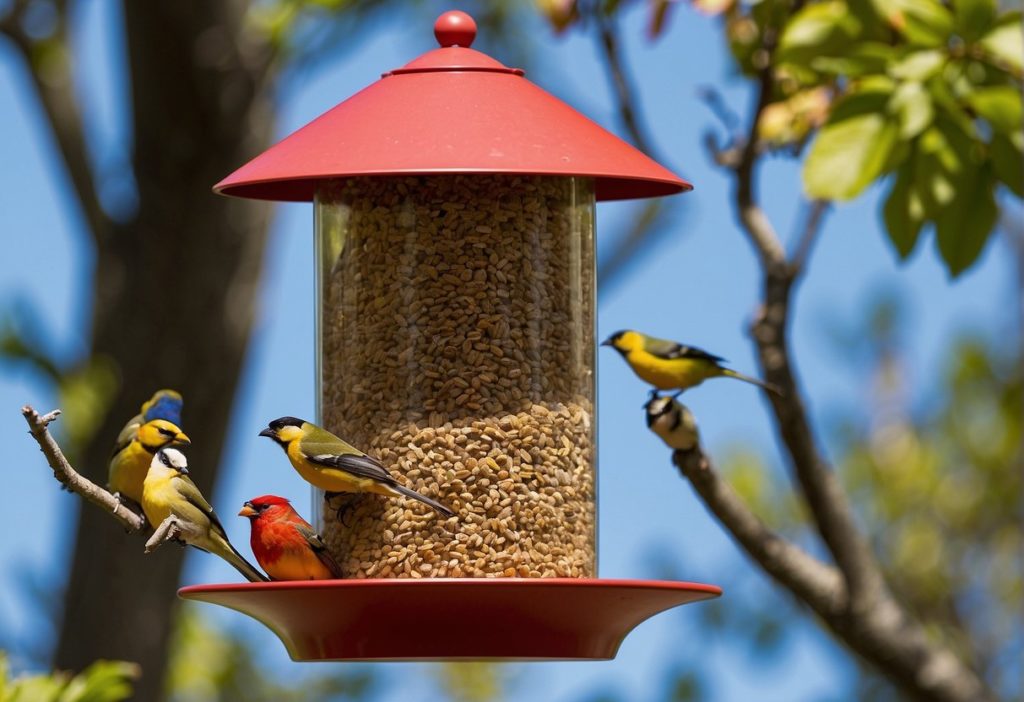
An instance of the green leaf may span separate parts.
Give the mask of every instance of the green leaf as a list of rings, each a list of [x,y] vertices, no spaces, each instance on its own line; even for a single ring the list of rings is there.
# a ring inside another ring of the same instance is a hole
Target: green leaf
[[[1024,197],[1024,136],[1020,131],[1008,134],[995,133],[992,138],[990,156],[994,171],[999,180],[1019,197]]]
[[[932,123],[934,116],[934,108],[929,93],[920,82],[906,82],[901,84],[893,94],[889,102],[888,110],[897,116],[899,124],[899,135],[901,139],[909,140],[917,136]]]
[[[910,43],[921,46],[936,47],[944,45],[951,35],[953,27],[953,17],[949,10],[937,0],[873,0],[874,7],[893,29],[905,36]]]
[[[100,660],[93,663],[84,671],[73,678],[60,698],[60,702],[120,702],[131,696],[132,692],[131,680],[138,677],[139,669],[137,665],[125,662]]]
[[[976,39],[989,29],[995,20],[997,9],[996,0],[953,0],[953,6],[957,30],[968,42]]]
[[[897,138],[898,128],[886,111],[887,94],[883,92],[852,93],[838,103],[829,119],[814,141],[804,165],[803,174],[804,187],[809,197],[820,199],[850,200],[860,194],[882,171]]]
[[[986,120],[995,130],[1008,134],[1016,133],[1021,130],[1024,117],[1021,94],[1016,86],[1006,85],[975,89],[968,97],[967,101],[977,114]]]
[[[915,188],[919,194],[928,219],[935,219],[956,196],[956,191],[964,169],[970,167],[972,140],[959,129],[956,124],[941,114],[934,125],[926,130],[918,139],[916,158],[919,164],[917,168]]]
[[[860,23],[842,0],[828,0],[824,2],[807,5],[793,16],[786,24],[781,35],[776,55],[780,62],[797,62],[806,61],[821,55],[836,55],[843,49],[850,44],[859,31]]]
[[[936,74],[946,61],[946,54],[940,50],[932,49],[912,51],[892,64],[888,71],[889,75],[898,79],[922,81]]]
[[[821,73],[851,77],[855,78],[870,74],[885,73],[893,58],[894,52],[893,48],[880,42],[858,42],[840,55],[836,56],[817,56],[810,59],[809,64],[812,69]]]
[[[1021,12],[1011,12],[1001,17],[996,27],[980,39],[979,44],[989,57],[1011,69],[1019,76],[1024,70],[1024,36],[1022,36],[1021,17]]]
[[[953,198],[935,219],[938,247],[951,275],[955,278],[976,262],[998,220],[998,208],[995,197],[995,181],[990,165],[986,163],[979,168],[965,168],[957,180]]]
[[[898,171],[883,207],[883,218],[888,235],[901,259],[906,259],[915,248],[924,220],[924,209],[914,186],[916,166],[913,159],[909,159]]]

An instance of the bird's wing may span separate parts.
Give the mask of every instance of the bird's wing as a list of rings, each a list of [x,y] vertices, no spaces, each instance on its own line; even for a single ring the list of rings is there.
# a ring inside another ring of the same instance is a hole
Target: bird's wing
[[[335,577],[341,577],[341,571],[340,567],[327,549],[327,547],[321,536],[307,523],[295,523],[294,525],[297,531],[301,534],[320,561]]]
[[[138,429],[143,424],[143,416],[140,414],[132,418],[121,430],[115,442],[111,457],[115,456],[127,447],[137,436]]]
[[[685,358],[705,360],[716,364],[725,362],[724,358],[712,354],[699,348],[685,345],[669,340],[647,338],[644,348],[647,352],[661,359],[672,360]]]
[[[226,534],[222,524],[209,503],[202,494],[198,488],[188,477],[179,475],[173,479],[173,484],[174,488],[178,493],[187,503],[200,512],[210,521],[212,528],[222,535]]]
[[[317,552],[324,551],[327,547],[321,536],[308,524],[291,522],[295,529],[306,541],[313,550]]]
[[[307,454],[307,458],[311,463],[325,467],[337,469],[360,478],[366,478],[389,485],[396,484],[395,480],[379,461],[365,454],[345,454],[319,453]],[[302,449],[305,451],[305,444]]]

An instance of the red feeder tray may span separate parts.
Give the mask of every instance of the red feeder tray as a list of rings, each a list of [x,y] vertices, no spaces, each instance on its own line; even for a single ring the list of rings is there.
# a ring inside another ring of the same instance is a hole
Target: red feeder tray
[[[684,582],[602,579],[544,578],[436,579],[377,579],[224,584],[189,586],[178,591],[181,598],[218,604],[249,615],[265,624],[279,637],[294,661],[355,660],[367,661],[406,660],[605,660],[614,658],[623,639],[637,625],[656,614],[676,606],[721,596],[718,586]]]

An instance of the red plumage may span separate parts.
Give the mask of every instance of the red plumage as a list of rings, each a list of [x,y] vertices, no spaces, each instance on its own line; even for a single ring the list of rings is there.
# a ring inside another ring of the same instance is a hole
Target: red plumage
[[[250,544],[255,558],[273,580],[295,580],[340,578],[341,574],[337,564],[327,551],[326,546],[319,534],[292,507],[287,499],[273,495],[264,495],[246,502],[239,514],[250,518],[251,528]]]

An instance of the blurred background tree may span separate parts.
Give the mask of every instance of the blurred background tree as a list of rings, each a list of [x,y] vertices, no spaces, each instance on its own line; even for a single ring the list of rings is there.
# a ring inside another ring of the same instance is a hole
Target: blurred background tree
[[[917,650],[952,654],[952,680],[940,696],[905,671],[879,665],[855,636],[863,611],[846,610],[848,631],[810,604],[828,629],[861,657],[863,698],[903,695],[918,699],[1009,699],[1022,691],[1012,672],[1024,644],[1010,624],[1021,600],[1020,583],[1021,354],[1019,340],[998,349],[967,339],[950,352],[946,382],[931,382],[920,398],[901,380],[898,306],[884,305],[843,344],[875,389],[819,432],[805,411],[787,345],[790,303],[833,202],[855,198],[877,183],[888,183],[880,227],[900,257],[908,257],[931,232],[951,276],[969,269],[998,229],[999,213],[1024,193],[1020,87],[1024,60],[1018,12],[1000,10],[994,0],[825,0],[821,2],[693,0],[698,10],[717,18],[739,75],[753,91],[750,115],[742,119],[717,87],[703,93],[716,125],[705,138],[710,156],[734,182],[734,213],[763,267],[762,309],[752,328],[764,374],[787,390],[772,406],[797,489],[784,490],[780,470],[741,446],[716,450],[745,515],[763,521],[831,579],[833,593],[867,577],[899,614],[923,624]],[[417,8],[420,3],[342,1],[124,3],[124,38],[130,88],[129,143],[121,157],[91,153],[81,112],[72,38],[77,3],[60,0],[13,0],[0,7],[0,31],[22,58],[50,124],[96,254],[90,347],[70,362],[49,358],[32,306],[8,308],[2,347],[5,358],[27,364],[59,389],[67,420],[63,439],[81,470],[95,479],[104,473],[110,438],[156,383],[182,389],[203,491],[213,488],[242,360],[249,340],[263,260],[268,210],[256,202],[210,197],[209,186],[268,145],[274,124],[274,97],[281,85],[390,7]],[[209,628],[172,604],[183,564],[180,554],[143,561],[137,545],[95,510],[82,510],[58,631],[55,665],[79,671],[99,656],[141,663],[138,699],[303,699],[366,698],[376,689],[365,672],[311,677],[301,689],[261,674],[241,638]],[[622,131],[649,154],[661,155],[646,127],[640,92],[622,53],[622,14],[642,6],[652,42],[664,33],[681,3],[662,0],[481,2],[468,9],[520,65],[531,60],[521,15],[538,9],[558,31],[591,35],[605,65]],[[761,657],[786,639],[784,601],[808,609],[801,582],[780,578],[738,534],[737,539],[793,599],[751,585],[750,607],[734,600],[704,609],[708,631],[740,632]],[[801,160],[807,203],[805,225],[785,246],[758,200],[758,165],[769,155]],[[643,202],[600,265],[605,287],[678,220],[678,208]],[[499,699],[513,680],[493,666],[449,667],[438,674],[440,688],[457,700]],[[702,672],[668,661],[668,699],[700,700],[710,687]],[[711,509],[735,535],[735,524],[698,488]],[[214,649],[196,680],[196,654]],[[840,446],[828,465],[818,445]],[[130,619],[146,626],[110,626]],[[621,698],[611,689],[599,699]]]

